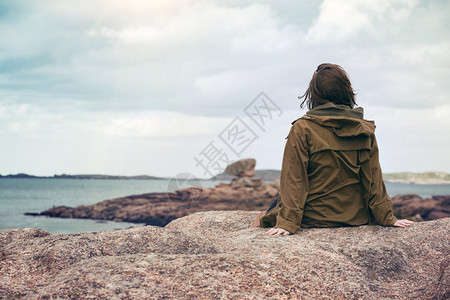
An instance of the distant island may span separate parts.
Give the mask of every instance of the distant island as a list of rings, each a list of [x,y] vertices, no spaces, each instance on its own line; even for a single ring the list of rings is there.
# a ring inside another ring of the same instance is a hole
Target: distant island
[[[384,173],[383,178],[385,182],[413,184],[450,184],[450,174],[443,172],[426,172],[422,173],[404,172],[399,172],[397,173]],[[133,180],[168,180],[168,177],[159,177],[146,175],[130,176],[111,175],[91,174],[81,174],[73,175],[65,174],[50,176],[36,176],[23,173],[17,173],[19,174],[0,175],[0,178],[29,178],[31,179],[36,178],[59,179],[96,179],[119,180],[124,180],[128,179]],[[281,170],[266,169],[261,170],[255,170],[255,177],[261,178],[264,181],[269,182],[280,178]],[[201,180],[213,180],[230,181],[236,176],[223,172],[211,178]]]
[[[420,184],[450,184],[450,174],[442,172],[426,172],[422,173],[402,172],[397,173],[389,173],[383,174],[384,181],[389,182],[407,183]]]
[[[450,174],[442,172],[426,172],[422,173],[404,172],[400,172],[396,173],[384,173],[383,178],[385,182],[401,183],[414,184],[450,184]],[[255,177],[259,177],[265,181],[271,181],[280,178],[281,170],[269,170],[255,170],[256,174]],[[225,173],[221,173],[211,178],[214,180],[231,180],[235,177],[233,175]]]
[[[85,174],[71,175],[65,174],[50,176],[36,176],[23,173],[16,174],[10,174],[4,176],[0,175],[0,178],[28,178],[32,179],[36,178],[51,179],[111,179],[115,180],[120,179],[138,179],[145,180],[149,179],[153,180],[158,179],[167,179],[169,178],[151,176],[147,175],[129,176],[108,175],[94,174]]]

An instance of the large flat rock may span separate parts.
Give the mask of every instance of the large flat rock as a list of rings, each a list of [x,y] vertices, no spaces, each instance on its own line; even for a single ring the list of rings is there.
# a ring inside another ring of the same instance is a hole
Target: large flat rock
[[[196,213],[173,221],[165,227],[148,226],[107,232],[53,235],[37,229],[0,230],[0,299],[25,298],[75,298],[120,299],[152,298],[159,299],[234,299],[238,298],[263,299],[301,298],[306,299],[447,299],[450,295],[449,240],[450,218],[418,223],[408,228],[368,226],[326,229],[301,229],[297,234],[290,236],[265,236],[265,229],[249,226],[258,212],[236,211],[213,211]]]

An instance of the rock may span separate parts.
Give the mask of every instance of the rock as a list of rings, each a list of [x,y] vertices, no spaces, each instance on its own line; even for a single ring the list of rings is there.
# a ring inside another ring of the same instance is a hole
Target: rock
[[[200,212],[174,221],[164,228],[151,226],[104,232],[53,235],[38,229],[0,230],[0,298],[53,299],[81,298],[110,299],[219,299],[288,299],[446,299],[450,298],[449,218],[419,223],[407,228],[368,226],[321,229],[301,229],[297,234],[289,236],[265,236],[265,229],[249,227],[258,212],[236,211]]]
[[[33,216],[40,215],[65,218],[83,218],[101,220],[123,221],[137,223],[143,223],[149,225],[164,226],[173,220],[196,212],[216,210],[266,210],[279,193],[279,180],[267,184],[259,178],[251,177],[239,177],[234,179],[229,183],[220,183],[216,187],[204,189],[193,187],[170,193],[151,193],[108,200],[89,206],[79,206],[74,208],[65,206],[55,207],[38,214],[29,214]],[[450,217],[450,195],[444,196],[434,196],[428,199],[424,199],[414,194],[393,196],[393,204],[394,214],[399,218],[406,218],[418,222],[425,220],[432,220],[446,217]]]
[[[143,223],[149,225],[164,226],[175,219],[198,212],[216,210],[266,210],[280,192],[280,182],[278,178],[268,184],[260,178],[254,177],[256,161],[255,159],[243,159],[229,165],[225,171],[238,177],[233,179],[229,184],[221,183],[213,188],[192,187],[168,193],[151,193],[108,200],[92,205],[86,206],[82,205],[74,208],[65,206],[54,207],[40,213],[25,213],[30,216],[37,216],[41,215],[53,217],[68,218],[81,218],[101,220],[123,221],[137,223]],[[424,199],[414,194],[393,196],[394,214],[400,218],[406,218],[416,221],[428,220],[446,217],[450,217],[450,195],[444,196],[434,196],[430,199]],[[273,170],[266,170],[268,174],[273,174]]]
[[[264,169],[260,170],[255,170],[255,175],[253,176],[260,178],[265,181],[272,181],[280,178],[281,171],[279,170]],[[212,176],[211,180],[231,181],[236,176],[225,172]]]
[[[278,179],[276,179],[272,181],[268,184],[271,186],[279,190],[280,188],[280,180]]]
[[[229,184],[221,183],[214,188],[205,189],[194,187],[167,193],[151,193],[108,200],[89,206],[68,207],[64,206],[54,207],[38,214],[34,213],[26,213],[33,216],[40,215],[65,218],[83,218],[101,220],[124,221],[150,225],[163,226],[175,219],[197,212],[215,210],[265,210],[272,202],[279,193],[279,183],[266,184],[262,179],[253,177],[256,159],[242,159],[228,166],[225,171],[237,176]]]
[[[393,203],[393,207],[395,215],[399,218],[411,218],[409,219],[420,221],[420,219],[426,220],[430,220],[447,217],[450,217],[450,195],[434,196],[431,198],[424,199],[419,196],[415,194],[407,194],[405,195],[398,195],[392,198]]]
[[[251,159],[242,159],[231,164],[225,169],[225,172],[239,177],[251,177],[255,175],[255,169],[256,161],[257,160],[249,158]]]
[[[149,225],[164,226],[173,220],[196,212],[216,210],[266,210],[278,194],[278,189],[272,184],[267,184],[259,178],[249,177],[237,177],[230,183],[221,183],[213,188],[197,188],[193,187],[168,193],[151,193],[108,200],[92,205],[86,206],[82,205],[74,208],[65,206],[53,207],[37,215],[66,218],[81,218],[101,220],[123,221],[137,223],[143,223]]]
[[[231,187],[234,189],[238,189],[244,187],[250,187],[255,188],[265,185],[265,183],[259,178],[239,177],[234,179],[231,182]]]

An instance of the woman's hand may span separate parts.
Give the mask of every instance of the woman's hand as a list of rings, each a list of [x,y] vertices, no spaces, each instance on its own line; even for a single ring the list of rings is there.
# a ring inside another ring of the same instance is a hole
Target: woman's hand
[[[281,228],[272,228],[265,233],[268,235],[290,235],[290,232],[285,230]]]
[[[403,227],[402,228],[410,226],[414,224],[414,222],[406,219],[401,219],[403,220],[397,220],[394,224],[393,226],[399,227]]]

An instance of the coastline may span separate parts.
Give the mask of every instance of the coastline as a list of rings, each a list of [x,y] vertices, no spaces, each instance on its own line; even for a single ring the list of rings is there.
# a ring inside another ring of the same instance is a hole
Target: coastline
[[[95,180],[99,179],[104,180],[171,180],[171,177],[162,177],[147,175],[126,176],[122,175],[87,174],[56,174],[52,176],[39,176],[22,173],[14,174],[0,175],[0,179],[6,178],[13,179],[64,179]],[[383,173],[383,182],[394,183],[426,185],[437,185],[450,184],[450,174],[443,172],[426,172],[422,173],[402,172],[396,173]],[[262,169],[260,170],[255,170],[255,177],[261,178],[264,181],[269,182],[275,180],[279,180],[281,172],[280,170],[266,169]],[[196,180],[217,181],[230,181],[236,176],[226,173],[221,173],[209,178],[193,178]]]
[[[420,185],[445,185],[450,184],[450,181],[434,180],[418,180],[414,181],[408,180],[402,180],[398,179],[400,180],[384,180],[385,183],[399,183],[403,184]]]
[[[450,184],[450,174],[443,172],[424,172],[420,173],[406,172],[398,172],[394,173],[384,173],[383,178],[385,182],[399,183],[410,184]]]
[[[20,173],[16,174],[0,175],[0,179],[4,178],[13,179],[85,179],[118,180],[124,180],[128,179],[133,180],[169,180],[170,178],[163,177],[159,177],[147,175],[128,176],[116,175],[90,174],[79,174],[73,175],[65,174],[49,176],[39,176],[31,175],[24,173]]]
[[[117,222],[111,223],[100,223],[86,219],[64,219],[56,218],[25,216],[24,213],[30,212],[38,213],[55,206],[65,206],[76,207],[82,205],[88,206],[96,204],[108,199],[114,199],[147,193],[172,192],[180,188],[192,186],[197,182],[188,183],[179,187],[171,185],[169,180],[92,180],[70,179],[25,179],[3,178],[0,182],[0,228],[5,229],[31,227],[43,229],[52,233],[72,233],[90,231],[99,231],[130,226],[124,223]],[[386,188],[390,196],[410,194],[416,194],[423,198],[430,198],[434,195],[450,195],[450,185],[426,185],[395,183],[386,182]],[[201,180],[200,184],[204,189],[213,187],[220,182],[211,180]]]

